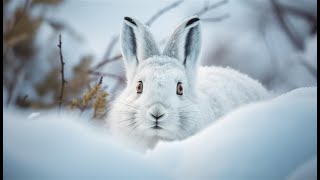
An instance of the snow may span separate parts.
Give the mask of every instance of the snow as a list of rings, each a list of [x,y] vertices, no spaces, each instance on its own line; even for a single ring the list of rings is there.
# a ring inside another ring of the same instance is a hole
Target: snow
[[[208,127],[203,131],[184,141],[178,142],[161,143],[152,151],[142,154],[132,151],[115,139],[111,139],[108,133],[102,127],[98,127],[74,114],[70,114],[66,112],[56,113],[41,113],[31,119],[26,118],[31,114],[11,109],[4,109],[4,138],[3,149],[4,179],[104,179],[108,178],[117,179],[234,179],[295,179],[301,177],[308,177],[315,180],[316,153],[316,127],[317,123],[316,116],[317,96],[316,87],[297,89],[268,101],[253,103],[239,108],[228,114]]]
[[[188,140],[182,147],[182,160],[176,173],[176,177],[183,173],[186,178],[194,179],[282,179],[297,166],[316,154],[316,89],[314,88],[307,88],[294,91],[288,94],[279,97],[271,101],[248,105],[229,114],[218,122],[198,135]]]
[[[43,115],[40,117],[30,120],[25,119],[26,114],[17,114],[13,112],[7,112],[4,116],[4,179],[93,179],[102,177],[115,179],[116,178],[133,177],[137,179],[145,178],[148,179],[168,179],[165,175],[160,174],[157,170],[150,167],[147,162],[138,161],[141,155],[121,147],[107,137],[107,133],[86,124],[81,123],[78,117],[64,113],[60,116],[56,114]]]
[[[287,177],[287,180],[296,180],[317,179],[317,156],[315,156],[308,160],[297,168],[296,170]]]

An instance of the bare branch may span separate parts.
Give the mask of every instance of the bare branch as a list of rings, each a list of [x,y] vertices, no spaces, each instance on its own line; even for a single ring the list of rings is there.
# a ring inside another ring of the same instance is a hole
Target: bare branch
[[[115,45],[118,41],[119,39],[119,35],[117,35],[113,37],[109,43],[107,50],[104,56],[104,59],[108,59],[110,56]]]
[[[315,16],[311,13],[295,7],[291,5],[287,5],[281,4],[279,1],[278,6],[279,6],[286,11],[300,16],[305,18],[306,19],[310,21],[316,21],[317,17]]]
[[[9,84],[7,90],[8,88],[8,95],[6,104],[8,107],[10,103],[15,89],[17,84],[18,78],[20,75],[22,71],[25,64],[26,63],[21,63],[18,67],[14,69],[13,78],[11,82]]]
[[[305,60],[301,58],[300,57],[300,61],[299,61],[310,73],[310,75],[311,73],[313,77],[317,78],[317,71],[316,67],[313,66]]]
[[[124,78],[121,76],[115,75],[115,74],[98,72],[92,71],[88,71],[88,73],[96,76],[108,77],[113,78],[122,82],[125,82],[125,78]]]
[[[120,85],[124,83],[124,81],[117,80],[117,81],[113,88],[110,92],[110,93],[114,94],[120,86]]]
[[[162,15],[166,12],[176,7],[182,3],[183,1],[184,0],[181,0],[177,1],[160,10],[149,19],[146,23],[146,25],[150,26],[153,23]]]
[[[99,85],[101,85],[103,81],[103,76],[101,76],[99,81]]]
[[[95,70],[103,66],[108,63],[118,60],[123,57],[121,56],[123,55],[119,54],[117,55],[116,55],[113,57],[109,59],[106,59],[98,64],[92,69]]]
[[[229,14],[225,14],[217,17],[207,18],[202,18],[201,21],[204,22],[218,22],[226,19],[230,17],[230,15]]]
[[[225,0],[218,2],[211,5],[206,4],[204,7],[197,12],[193,14],[200,17],[206,13],[211,10],[219,7],[227,3],[228,1],[229,0]]]
[[[59,99],[59,111],[61,108],[62,102],[63,100],[63,96],[64,88],[66,81],[64,75],[64,68],[65,62],[63,61],[62,48],[61,33],[59,36],[59,44],[58,44],[60,56],[61,68],[60,73],[61,71],[61,87]]]
[[[21,13],[20,15],[19,13],[19,17],[16,18],[18,19],[14,19],[14,22],[11,28],[12,29],[19,23],[25,14],[28,8],[30,0],[26,0],[24,4],[23,9]]]
[[[280,3],[278,3],[278,6],[282,7],[280,8],[289,13],[291,13],[297,15],[303,18],[309,22],[312,26],[312,28],[311,33],[315,33],[317,30],[317,16],[315,16],[311,13],[307,11],[305,11],[303,10],[290,5],[284,5]]]
[[[280,26],[286,34],[292,43],[298,50],[302,50],[304,49],[303,40],[299,37],[298,37],[296,33],[292,32],[288,26],[288,25],[284,18],[284,12],[283,10],[276,0],[271,0],[271,5],[279,22]]]

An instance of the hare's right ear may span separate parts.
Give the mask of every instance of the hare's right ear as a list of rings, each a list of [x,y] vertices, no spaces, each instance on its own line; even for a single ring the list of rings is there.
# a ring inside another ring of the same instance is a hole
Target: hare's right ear
[[[148,27],[143,24],[135,19],[129,17],[125,17],[124,22],[122,27],[122,31],[120,37],[121,48],[123,57],[127,70],[129,70],[136,67],[139,63],[140,62],[146,59],[155,55],[159,55],[160,54],[155,42],[150,32],[149,31]]]
[[[199,55],[201,42],[200,29],[200,19],[197,17],[193,16],[183,22],[176,28],[164,49],[163,55],[165,55],[176,59],[182,63],[187,69],[193,69],[195,68],[198,61],[198,57]]]

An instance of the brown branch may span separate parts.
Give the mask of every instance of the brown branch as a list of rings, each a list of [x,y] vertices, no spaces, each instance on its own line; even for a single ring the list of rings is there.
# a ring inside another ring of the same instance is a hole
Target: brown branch
[[[63,61],[62,48],[61,33],[59,36],[59,44],[58,44],[60,56],[61,68],[60,73],[61,71],[61,86],[59,100],[59,111],[61,108],[62,103],[63,99],[63,96],[64,88],[66,81],[64,75],[64,68],[65,62]]]
[[[159,17],[165,13],[181,4],[183,1],[184,0],[181,0],[177,1],[165,7],[154,14],[145,24],[149,26],[156,21]]]
[[[30,0],[26,0],[24,4],[23,9],[21,13],[20,15],[19,13],[19,17],[16,18],[18,19],[14,19],[14,22],[11,28],[10,27],[11,30],[20,22],[27,10],[29,3]]]

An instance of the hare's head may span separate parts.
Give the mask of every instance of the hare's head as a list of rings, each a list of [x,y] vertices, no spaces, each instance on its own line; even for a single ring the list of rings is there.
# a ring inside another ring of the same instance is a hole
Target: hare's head
[[[124,62],[126,68],[127,86],[124,91],[115,102],[114,113],[119,113],[117,123],[123,128],[131,133],[154,138],[167,140],[182,139],[192,134],[198,127],[197,118],[199,118],[196,94],[196,84],[195,80],[197,72],[198,57],[200,49],[200,31],[199,18],[195,17],[189,18],[178,26],[173,33],[161,54],[147,26],[133,18],[125,17],[121,34],[121,45]]]

